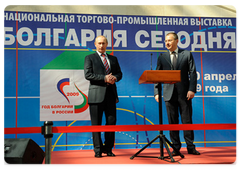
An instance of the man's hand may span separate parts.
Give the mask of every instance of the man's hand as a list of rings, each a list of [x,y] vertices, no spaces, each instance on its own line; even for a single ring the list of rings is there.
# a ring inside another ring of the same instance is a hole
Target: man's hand
[[[116,82],[117,78],[116,77],[111,74],[113,73],[111,73],[105,76],[105,82],[110,84],[114,84]]]
[[[195,94],[194,92],[190,91],[188,91],[186,98],[187,96],[187,100],[189,100],[193,98],[194,98]]]
[[[155,99],[158,103],[159,101],[159,95],[157,95],[159,94],[155,95]]]

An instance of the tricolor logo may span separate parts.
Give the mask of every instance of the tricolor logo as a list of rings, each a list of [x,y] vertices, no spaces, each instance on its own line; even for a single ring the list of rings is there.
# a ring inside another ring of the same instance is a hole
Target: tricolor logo
[[[69,78],[63,78],[65,79],[61,79],[57,84],[57,88],[60,93],[66,98],[69,103],[70,103],[69,99],[68,98],[65,93],[64,94],[63,87],[66,85],[70,85]]]
[[[83,97],[83,101],[82,103],[78,105],[74,105],[74,113],[80,113],[85,111],[88,107],[88,99],[87,95],[82,92],[77,86],[74,82],[74,84],[75,88],[79,91],[77,92],[72,92],[65,94],[64,90],[63,92],[63,87],[69,85],[70,85],[70,79],[68,78],[64,78],[60,80],[57,84],[57,88],[60,93],[65,97],[69,104],[70,104],[70,100],[69,100],[68,96],[77,96],[81,95]]]

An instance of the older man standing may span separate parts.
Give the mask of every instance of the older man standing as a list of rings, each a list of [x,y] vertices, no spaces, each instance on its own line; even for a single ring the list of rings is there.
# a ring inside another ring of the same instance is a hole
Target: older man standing
[[[107,38],[103,36],[98,36],[95,40],[96,53],[86,56],[85,59],[84,68],[85,78],[90,81],[89,91],[88,96],[88,102],[89,104],[91,121],[92,125],[102,125],[102,120],[103,112],[105,112],[106,121],[106,125],[116,125],[116,104],[118,101],[118,96],[115,82],[122,80],[122,73],[119,65],[118,60],[115,56],[110,55],[106,53],[106,49],[108,44]],[[102,157],[102,153],[106,153],[108,157],[109,156],[116,156],[112,153],[112,149],[114,145],[115,136],[115,132],[105,132],[105,145],[103,145],[100,132],[93,132],[93,141],[95,156],[96,158]]]

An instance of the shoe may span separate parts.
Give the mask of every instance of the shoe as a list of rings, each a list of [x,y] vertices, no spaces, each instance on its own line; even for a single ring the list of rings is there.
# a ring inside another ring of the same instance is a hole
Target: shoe
[[[101,158],[102,156],[103,155],[99,152],[95,153],[95,155],[96,158]]]
[[[111,152],[113,151],[108,151],[104,150],[101,152],[108,155],[106,156],[113,156],[111,157],[117,156],[113,153]]]
[[[188,154],[199,155],[201,154],[195,149],[188,149]]]
[[[107,156],[110,156],[115,157],[115,154],[111,152],[107,152]]]

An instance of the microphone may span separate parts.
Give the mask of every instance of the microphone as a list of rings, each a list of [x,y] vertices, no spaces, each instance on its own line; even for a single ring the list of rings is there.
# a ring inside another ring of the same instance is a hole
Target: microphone
[[[151,71],[152,69],[152,56],[153,54],[151,52]]]

